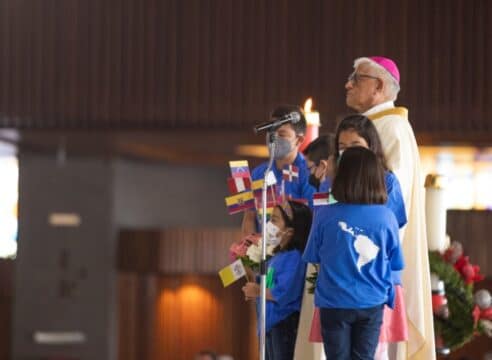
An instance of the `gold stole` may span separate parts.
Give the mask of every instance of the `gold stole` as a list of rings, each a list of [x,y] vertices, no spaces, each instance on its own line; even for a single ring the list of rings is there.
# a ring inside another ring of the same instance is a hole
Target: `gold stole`
[[[408,117],[408,111],[409,110],[404,107],[395,107],[373,114],[366,116],[371,120],[376,120],[382,117],[389,115],[398,115],[405,118],[406,120]]]

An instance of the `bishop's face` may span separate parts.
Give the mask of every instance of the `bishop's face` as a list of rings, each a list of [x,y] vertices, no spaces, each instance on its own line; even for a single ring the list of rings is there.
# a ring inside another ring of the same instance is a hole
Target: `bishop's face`
[[[382,81],[366,63],[361,63],[349,77],[345,85],[346,93],[346,105],[355,110],[359,113],[363,113],[377,104],[377,96],[381,89]]]

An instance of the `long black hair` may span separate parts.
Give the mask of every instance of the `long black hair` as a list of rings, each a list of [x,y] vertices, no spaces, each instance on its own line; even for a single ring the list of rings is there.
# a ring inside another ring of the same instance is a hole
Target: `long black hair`
[[[384,204],[387,200],[387,195],[384,174],[384,170],[381,163],[377,158],[374,152],[364,147],[357,146],[346,149],[342,154],[332,186],[332,195],[339,203],[364,204]]]
[[[293,229],[293,235],[286,247],[281,250],[287,251],[296,249],[303,252],[311,229],[312,217],[311,209],[306,205],[298,201],[288,200],[287,202],[292,211],[292,215],[290,218],[287,211],[280,205],[276,205],[279,209],[286,226]],[[275,252],[280,251],[280,247],[276,247]]]
[[[362,115],[351,115],[346,117],[338,124],[335,136],[335,156],[338,161],[339,155],[339,141],[340,133],[344,131],[354,131],[367,142],[369,149],[374,152],[385,170],[390,170],[387,164],[387,162],[379,135],[374,125],[370,119]]]

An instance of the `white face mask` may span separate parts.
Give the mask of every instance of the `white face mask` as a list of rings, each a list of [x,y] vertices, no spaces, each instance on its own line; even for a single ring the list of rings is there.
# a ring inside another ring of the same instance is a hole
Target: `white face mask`
[[[279,245],[280,241],[281,241],[281,237],[279,236],[280,230],[277,226],[270,221],[268,221],[266,225],[266,244],[275,246]]]

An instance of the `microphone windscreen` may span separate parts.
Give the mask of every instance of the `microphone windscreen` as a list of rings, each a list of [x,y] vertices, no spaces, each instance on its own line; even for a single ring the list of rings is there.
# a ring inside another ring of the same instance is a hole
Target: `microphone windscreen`
[[[297,112],[292,112],[290,113],[291,121],[291,122],[295,124],[296,123],[300,121],[301,119],[301,115]]]

